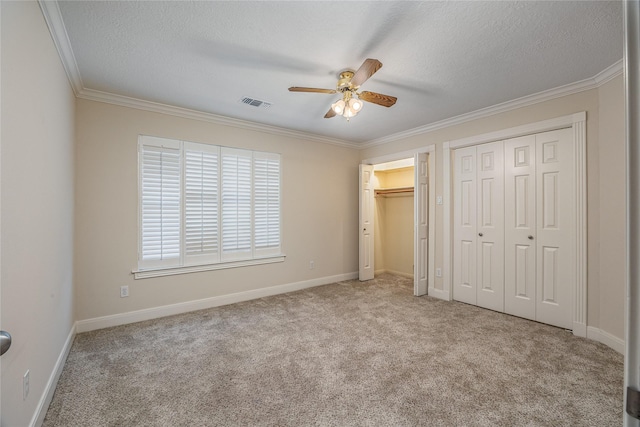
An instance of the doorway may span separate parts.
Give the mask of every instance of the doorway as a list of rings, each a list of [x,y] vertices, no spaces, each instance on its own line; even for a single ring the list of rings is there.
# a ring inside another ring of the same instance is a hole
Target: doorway
[[[360,166],[359,193],[360,210],[359,257],[359,276],[362,281],[373,279],[376,274],[384,271],[414,278],[414,296],[426,295],[434,285],[434,226],[435,218],[434,145],[417,150],[364,160]]]
[[[587,328],[586,323],[587,308],[586,299],[587,284],[586,275],[586,112],[581,112],[570,115],[443,143],[443,198],[447,201],[444,206],[443,226],[444,238],[443,244],[444,260],[443,295],[434,295],[449,300],[453,299],[455,247],[454,236],[455,232],[454,221],[455,208],[452,202],[454,174],[453,162],[456,151],[469,147],[499,141],[514,140],[529,135],[538,134],[565,129],[569,139],[567,143],[570,149],[563,157],[569,158],[575,185],[571,202],[574,218],[570,221],[573,229],[570,243],[575,261],[572,265],[568,304],[571,312],[571,319],[562,321],[568,329],[572,329],[574,335],[586,337]],[[539,152],[545,156],[554,157],[556,153],[551,145],[543,146]],[[545,254],[547,263],[560,262],[553,259],[552,251],[540,254],[539,258],[545,263]],[[521,157],[510,151],[508,155],[511,162],[520,161]],[[536,240],[536,235],[529,233],[525,235],[525,241]],[[544,218],[545,211],[541,211],[537,217]],[[553,173],[549,173],[547,178],[553,178]],[[542,277],[542,270],[536,277]],[[549,244],[544,249],[548,249],[553,245]],[[509,256],[516,255],[514,250]],[[521,150],[524,156],[527,150]],[[510,232],[510,238],[516,236]],[[536,269],[542,264],[536,263]],[[537,203],[539,207],[544,205]]]
[[[454,150],[453,175],[453,219],[453,299],[467,303],[568,329],[572,329],[571,300],[575,268],[575,176],[572,158],[573,133],[569,127],[555,130],[461,148]]]
[[[389,273],[414,279],[414,271],[414,158],[409,158],[402,160],[374,165],[374,224],[375,229],[374,246],[374,254],[375,275]]]

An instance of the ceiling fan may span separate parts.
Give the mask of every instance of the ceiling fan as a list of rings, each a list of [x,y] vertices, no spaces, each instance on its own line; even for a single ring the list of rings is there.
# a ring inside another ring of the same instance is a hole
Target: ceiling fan
[[[304,92],[325,93],[329,94],[342,93],[342,98],[332,104],[330,110],[325,114],[324,118],[330,118],[340,114],[348,120],[353,117],[361,110],[363,105],[362,101],[369,102],[387,107],[393,106],[396,102],[398,98],[378,93],[365,91],[358,92],[359,87],[382,67],[382,63],[376,59],[369,58],[365,60],[357,71],[347,70],[340,72],[338,82],[335,89],[326,89],[302,87],[290,87],[288,91],[297,92]]]

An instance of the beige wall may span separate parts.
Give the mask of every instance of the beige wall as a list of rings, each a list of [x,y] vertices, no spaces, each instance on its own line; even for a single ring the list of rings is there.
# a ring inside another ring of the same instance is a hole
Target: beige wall
[[[600,284],[599,288],[600,304],[600,329],[620,338],[624,338],[624,319],[626,267],[625,250],[626,238],[625,219],[626,215],[625,138],[625,121],[624,86],[622,78],[617,78],[599,87],[599,150],[598,154],[600,175],[600,260]]]
[[[77,131],[76,249],[77,319],[82,320],[228,294],[354,272],[358,271],[358,199],[357,188],[359,152],[351,149],[247,130],[79,99],[76,111]],[[137,138],[142,134],[250,149],[282,153],[282,210],[284,263],[280,263],[146,279],[134,280],[131,271],[136,269],[138,236],[137,231]],[[130,285],[130,298],[119,298],[119,288],[123,285]],[[309,262],[313,260],[316,268],[309,270]]]
[[[622,77],[617,78],[598,89],[590,90],[456,125],[362,150],[361,160],[406,151],[432,144],[436,144],[436,163],[435,174],[437,195],[443,195],[442,178],[443,152],[441,143],[453,140],[558,117],[582,111],[587,111],[587,199],[588,218],[587,222],[588,242],[588,325],[602,330],[623,340],[623,301],[619,296],[624,293],[624,282],[616,279],[619,274],[607,277],[601,275],[601,270],[604,266],[601,236],[606,236],[606,248],[611,251],[606,256],[619,260],[611,265],[611,269],[623,268],[619,261],[624,259],[624,251],[617,240],[624,231],[620,224],[618,214],[609,215],[610,204],[605,204],[601,199],[601,193],[607,201],[611,198],[619,205],[621,194],[617,189],[611,195],[609,185],[621,185],[620,165],[624,165],[623,149],[624,139],[621,121],[624,98],[620,88]],[[443,206],[439,204],[436,208],[436,243],[435,257],[436,269],[443,266],[443,232],[442,228]],[[604,160],[600,158],[603,147],[614,146]],[[600,129],[601,125],[606,130],[608,141],[599,143],[604,136]],[[442,290],[442,278],[436,278],[435,287]],[[605,116],[601,123],[601,113]],[[620,214],[625,210],[621,207]],[[603,103],[599,105],[600,97]],[[611,274],[607,269],[606,274]]]
[[[3,426],[26,426],[30,424],[74,322],[73,303],[74,141],[74,96],[38,5],[34,2],[1,2],[1,92],[2,96],[1,169],[1,314],[2,328],[13,335],[13,345],[2,358],[2,372],[1,409]],[[30,392],[25,401],[22,395],[22,375],[30,370]]]
[[[381,219],[384,224],[384,231],[381,237],[381,250],[384,255],[384,262],[382,269],[391,272],[413,277],[414,245],[414,217],[413,213],[414,209],[414,200],[413,195],[405,195],[401,196],[391,196],[387,198],[380,198],[376,200],[376,204],[384,204],[384,214]]]

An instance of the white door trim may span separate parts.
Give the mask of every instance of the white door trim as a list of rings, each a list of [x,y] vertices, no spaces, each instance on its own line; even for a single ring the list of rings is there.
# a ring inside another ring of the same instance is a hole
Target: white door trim
[[[626,347],[624,365],[624,391],[625,389],[623,423],[625,427],[640,427],[640,421],[626,412],[628,393],[627,389],[640,390],[640,267],[638,263],[640,256],[640,229],[637,219],[640,213],[638,192],[640,188],[640,175],[637,168],[640,163],[640,151],[637,146],[640,139],[640,124],[637,117],[640,112],[640,95],[638,91],[640,84],[640,45],[637,40],[640,33],[640,4],[636,2],[624,2],[624,66],[626,121],[626,202],[627,206],[626,221],[627,238],[626,243],[627,267],[625,330]]]
[[[0,409],[2,406],[1,390],[2,388],[2,377],[1,373],[2,371],[2,363],[0,359]],[[0,130],[2,127],[2,112],[1,108],[2,102],[1,103],[2,97],[1,90],[0,88]],[[1,45],[1,12],[2,8],[0,4],[0,47]],[[0,299],[0,331],[2,323],[1,320],[2,319],[1,310],[2,304]],[[0,280],[0,297],[2,293],[2,284]],[[1,146],[1,131],[0,133],[0,148]],[[1,69],[1,54],[0,57],[0,71]],[[1,76],[1,71],[0,74],[0,82],[2,81]],[[0,241],[0,253],[1,251],[1,246],[2,246]],[[0,207],[0,214],[1,212],[1,205]],[[1,223],[1,217],[0,219],[0,225]],[[2,277],[0,273],[0,277]],[[1,177],[1,170],[0,175]],[[1,154],[1,148],[0,151]],[[1,270],[1,264],[0,267]],[[1,415],[0,418],[1,421]],[[1,88],[1,83],[0,87]]]
[[[429,197],[428,224],[428,291],[427,295],[433,295],[437,293],[435,286],[435,209],[436,202],[435,194],[435,144],[414,149],[361,160],[361,164],[373,165],[383,163],[409,158],[413,158],[418,153],[428,153],[428,189]]]
[[[451,202],[452,186],[451,167],[452,155],[451,150],[464,147],[532,134],[565,128],[573,128],[573,148],[576,184],[576,221],[575,246],[576,250],[575,285],[572,291],[573,295],[573,334],[586,338],[587,328],[587,230],[586,189],[586,112],[579,112],[569,115],[465,138],[443,142],[443,201],[444,205],[443,230],[444,253],[443,272],[443,291],[433,295],[447,300],[452,300],[451,274],[452,270],[452,234]]]

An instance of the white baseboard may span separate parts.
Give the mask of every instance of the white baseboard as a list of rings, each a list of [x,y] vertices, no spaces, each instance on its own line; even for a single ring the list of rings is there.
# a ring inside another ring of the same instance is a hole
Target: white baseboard
[[[621,354],[625,354],[625,344],[624,340],[617,337],[613,335],[598,328],[587,326],[587,338],[600,342],[608,346]]]
[[[346,280],[358,279],[358,272],[349,273],[318,278],[309,280],[264,288],[180,303],[106,316],[76,321],[76,331],[79,333],[148,320],[209,308],[266,297],[328,284]]]
[[[42,425],[48,409],[53,397],[59,379],[64,367],[67,358],[73,343],[76,333],[76,325],[74,324],[70,331],[63,347],[59,355],[53,370],[46,385],[35,412],[29,425],[31,427],[38,427]]]
[[[428,295],[442,300],[449,301],[451,300],[448,291],[438,289],[429,287],[431,288],[428,288]]]
[[[587,325],[584,323],[577,322],[573,322],[573,329],[572,331],[575,336],[583,337],[587,337]]]

